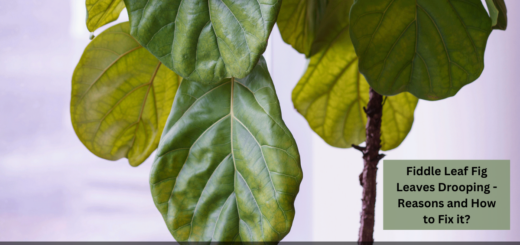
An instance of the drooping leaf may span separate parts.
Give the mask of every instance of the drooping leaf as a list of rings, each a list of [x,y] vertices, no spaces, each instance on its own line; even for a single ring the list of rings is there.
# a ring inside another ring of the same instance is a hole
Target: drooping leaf
[[[130,26],[127,22],[119,24],[104,31],[87,46],[74,72],[72,83],[71,114],[72,123],[76,133],[83,144],[94,154],[104,159],[115,160],[127,157],[132,166],[138,166],[156,149],[163,129],[172,106],[174,97],[181,78],[162,64],[128,34]]]
[[[188,1],[176,0],[125,0],[132,26],[131,33],[138,41],[168,67],[184,78],[204,83],[215,83],[224,78],[234,77],[242,78],[249,74],[266,48],[269,35],[275,22],[280,6],[280,0],[255,0],[251,1],[235,0],[192,0]]]
[[[366,116],[363,110],[367,105],[369,97],[369,86],[364,77],[358,72],[358,60],[349,35],[349,25],[348,18],[344,18],[350,9],[350,5],[346,1],[339,0],[327,8],[326,15],[312,49],[314,54],[311,58],[307,70],[293,91],[292,98],[295,107],[306,119],[313,130],[329,144],[336,147],[347,148],[354,144],[358,144],[364,142],[366,138],[365,134]],[[382,133],[382,150],[389,150],[398,146],[404,139],[410,130],[413,122],[413,115],[418,99],[408,93],[403,93],[395,96],[388,97],[383,107]]]
[[[327,3],[328,0],[283,0],[280,11],[278,15],[277,23],[282,37],[285,42],[289,44],[300,53],[304,54],[308,57],[310,55],[311,47],[316,35],[316,31],[324,14]]]
[[[264,60],[261,58],[258,64],[245,79],[226,79],[216,84],[205,84],[185,79],[180,87],[159,146],[157,155],[152,170],[150,183],[155,204],[162,214],[168,228],[177,241],[280,241],[290,230],[295,213],[294,202],[302,177],[299,155],[296,144],[290,132],[282,120],[278,99]]]
[[[437,100],[455,95],[463,86],[472,82],[479,77],[484,68],[484,52],[487,40],[491,30],[491,21],[485,9],[480,0],[444,0],[440,1],[422,0],[357,0],[353,5],[350,13],[351,29],[351,37],[359,59],[359,69],[366,78],[369,84],[379,93],[385,95],[394,95],[404,91],[408,91],[420,99]]]
[[[117,20],[121,12],[125,7],[123,0],[86,0],[87,16],[87,20],[86,20],[88,31],[93,32],[100,27],[105,25],[113,21]]]
[[[492,23],[492,27],[493,29],[506,30],[507,26],[507,9],[504,0],[486,0],[486,3],[491,17]]]

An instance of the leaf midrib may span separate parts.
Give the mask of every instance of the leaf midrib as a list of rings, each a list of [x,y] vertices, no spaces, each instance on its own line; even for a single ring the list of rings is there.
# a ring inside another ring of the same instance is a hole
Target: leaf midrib
[[[139,127],[139,123],[141,122],[144,110],[150,91],[153,87],[153,83],[155,79],[157,73],[162,63],[160,62],[159,62],[151,78],[149,83],[149,87],[145,95],[145,97],[141,106],[141,110],[137,121],[136,124],[136,129],[135,129],[133,138],[132,143],[130,149],[132,149],[135,143],[135,141],[137,137],[137,131]],[[159,121],[156,104],[155,101],[155,93],[154,95],[154,104],[156,113],[157,123],[158,125]]]
[[[243,179],[251,194],[260,213],[260,225],[262,236],[264,239],[263,222],[263,218],[265,217],[260,208],[257,200],[247,182],[243,176],[237,168],[234,155],[233,138],[233,124],[234,120],[241,124],[248,132],[258,145],[260,150],[270,178],[270,182],[273,188],[274,198],[279,208],[283,213],[285,220],[287,220],[287,216],[276,197],[276,193],[278,192],[274,186],[274,182],[262,149],[262,147],[246,126],[234,115],[234,86],[235,82],[244,86],[245,85],[237,81],[232,77],[230,82],[226,82],[211,89],[193,102],[191,106],[187,109],[179,119],[183,117],[192,107],[197,101],[216,89],[226,84],[230,83],[231,87],[230,109],[230,113],[222,117],[206,129],[194,142],[189,149],[188,154],[178,174],[175,178],[176,180],[167,202],[172,198],[177,181],[178,178],[183,168],[186,164],[191,153],[191,150],[198,141],[201,138],[212,128],[217,124],[226,118],[230,116],[230,123],[231,131],[230,135],[231,143],[231,152],[230,154],[232,158],[235,171],[235,174],[239,174]],[[205,186],[198,200],[192,217],[192,221],[174,230],[174,231],[188,225],[192,226],[194,217],[196,214],[196,209],[205,189]],[[241,219],[238,204],[238,198],[235,194],[235,199],[237,207],[237,213],[240,219],[247,225],[246,220]],[[170,152],[186,148],[179,148],[160,155],[159,158]],[[206,185],[210,181],[211,177],[222,162],[215,168]],[[269,224],[273,229],[281,238],[281,234]],[[192,232],[192,228],[190,228],[190,233],[188,240],[190,239]],[[254,93],[248,88],[250,92],[254,95]],[[237,176],[234,176],[234,183],[235,181]],[[265,110],[263,111],[270,116]],[[226,204],[227,200],[223,205],[224,206]],[[229,155],[224,158],[225,160]],[[288,154],[291,158],[293,157]],[[235,192],[234,190],[231,195]],[[291,176],[289,177],[296,178]]]

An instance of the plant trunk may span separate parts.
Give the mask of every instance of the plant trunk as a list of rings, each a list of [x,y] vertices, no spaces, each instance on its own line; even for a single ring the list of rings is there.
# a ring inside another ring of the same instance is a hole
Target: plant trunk
[[[362,206],[362,210],[360,224],[359,237],[358,244],[362,244],[364,245],[373,243],[374,219],[376,195],[376,186],[377,164],[385,156],[378,153],[381,148],[381,125],[383,102],[383,96],[379,94],[370,87],[369,101],[367,107],[364,109],[367,116],[366,133],[366,147],[353,146],[363,152],[364,168],[359,177],[360,183],[363,187]]]

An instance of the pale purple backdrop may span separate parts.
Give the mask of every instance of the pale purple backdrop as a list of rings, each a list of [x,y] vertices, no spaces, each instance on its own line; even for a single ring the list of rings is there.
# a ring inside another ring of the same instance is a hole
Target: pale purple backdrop
[[[70,123],[69,107],[72,72],[89,40],[89,34],[84,24],[85,16],[84,0],[0,0],[0,241],[26,240],[71,241],[173,240],[154,205],[149,191],[148,178],[152,157],[139,167],[131,168],[125,159],[114,162],[97,158],[84,147],[77,138]],[[519,140],[520,86],[517,81],[520,51],[518,47],[520,17],[514,14],[520,11],[520,1],[508,0],[509,26],[506,32],[494,31],[489,40],[485,59],[486,69],[477,81],[463,88],[456,97],[436,102],[421,101],[417,107],[415,123],[408,137],[398,149],[386,153],[386,159],[511,159],[511,231],[382,231],[382,201],[376,202],[376,217],[375,238],[380,241],[427,240],[520,240],[519,204],[520,170]],[[291,91],[305,70],[306,59],[283,42],[276,26],[265,54],[281,103],[284,119],[295,137],[301,154],[304,178],[296,204],[297,213],[292,231],[284,240],[293,241],[356,241],[358,233],[361,191],[358,179],[363,164],[359,152],[351,149],[338,149],[329,146],[309,129],[307,122],[294,110],[291,100]],[[378,200],[382,200],[382,185],[378,184]],[[124,12],[118,22],[128,20]],[[382,174],[378,174],[378,182],[382,184]]]

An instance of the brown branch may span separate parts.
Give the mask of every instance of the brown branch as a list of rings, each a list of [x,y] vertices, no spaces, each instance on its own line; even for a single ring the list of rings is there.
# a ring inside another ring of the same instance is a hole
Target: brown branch
[[[353,144],[351,146],[356,149],[360,151],[364,154],[364,152],[366,149],[366,147],[363,147]]]
[[[363,171],[359,177],[360,183],[363,187],[362,208],[358,244],[362,244],[364,245],[373,243],[374,219],[376,195],[376,186],[377,164],[385,155],[378,152],[381,148],[381,125],[383,101],[383,97],[371,88],[370,87],[369,96],[369,101],[367,106],[364,110],[367,116],[366,133],[366,147],[353,147],[363,152],[364,166]]]

